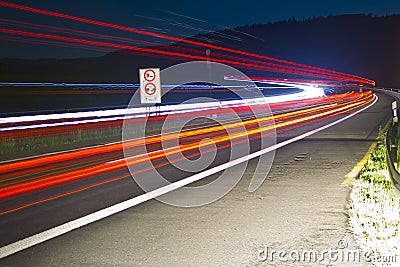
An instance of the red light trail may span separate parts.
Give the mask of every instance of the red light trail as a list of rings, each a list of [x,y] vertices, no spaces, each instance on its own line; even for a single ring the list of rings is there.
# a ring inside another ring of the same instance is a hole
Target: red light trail
[[[185,54],[177,52],[171,52],[159,50],[151,48],[137,47],[119,44],[104,42],[94,41],[83,39],[54,35],[29,32],[17,30],[12,30],[8,29],[0,28],[0,33],[5,33],[17,35],[28,36],[32,37],[63,41],[82,44],[98,46],[99,47],[109,47],[121,49],[134,50],[142,52],[156,54],[165,55],[169,57],[185,58],[195,60],[201,60],[205,61],[209,59],[208,57],[204,56],[200,56]],[[317,75],[311,73],[294,71],[290,71],[280,68],[275,68],[269,67],[262,65],[258,65],[237,61],[233,61],[222,59],[213,59],[214,62],[222,63],[236,66],[258,70],[268,70],[266,71],[285,73],[300,75],[304,75],[323,78],[334,79],[342,81],[348,81],[361,82],[359,79],[342,77],[338,78],[334,76]]]
[[[328,70],[288,61],[238,50],[228,48],[189,40],[137,29],[104,22],[97,21],[74,16],[55,12],[47,11],[30,7],[0,1],[0,6],[16,9],[39,14],[95,25],[134,33],[182,43],[241,55],[241,56],[252,57],[264,60],[276,62],[283,64],[279,68],[275,68],[263,66],[232,61],[232,62],[221,59],[211,59],[214,61],[249,68],[261,69],[274,72],[287,73],[298,75],[306,75],[314,77],[327,78],[344,81],[346,80],[374,86],[375,82],[361,77]],[[151,49],[145,49],[137,47],[78,39],[59,36],[50,35],[3,29],[3,33],[22,35],[38,38],[45,38],[59,40],[76,43],[76,42],[88,45],[118,48],[123,49],[134,50],[146,53],[153,53],[165,56],[201,60],[209,60],[209,57],[191,55],[174,52],[170,52]],[[302,72],[285,70],[288,66],[284,65],[289,65],[298,69],[302,69]],[[249,58],[242,58],[243,61],[248,62]]]
[[[155,135],[138,140],[108,144],[10,162],[0,163],[0,215],[8,213],[41,203],[130,177],[126,170],[127,165],[136,166],[138,174],[149,170],[144,163],[150,161],[155,169],[185,159],[178,156],[182,153],[186,153],[188,158],[194,158],[200,155],[200,147],[202,153],[212,153],[217,149],[226,149],[250,140],[259,140],[261,135],[270,135],[290,131],[315,122],[323,122],[367,105],[375,100],[375,96],[370,92],[335,95],[307,100],[271,104],[273,115],[263,112],[264,105],[213,108],[213,113],[223,116],[230,109],[240,115],[240,122],[230,119],[220,120],[225,124],[219,125],[212,122],[204,122],[193,124],[195,128],[179,132],[172,125],[163,136]],[[284,80],[289,83],[322,84],[330,86],[338,82],[371,85],[375,85],[374,81],[361,77],[225,47],[166,35],[50,11],[0,1],[0,6],[43,15],[156,38],[176,42],[170,45],[163,45],[153,42],[71,29],[12,20],[1,19],[0,23],[12,28],[0,28],[1,39],[97,50],[106,52],[118,49],[120,53],[145,55],[170,59],[207,60],[243,68],[301,76],[301,78]],[[95,121],[94,117],[65,119],[54,118],[46,122],[46,127],[40,128],[41,121],[13,122],[1,126],[17,128],[0,132],[1,140],[21,140],[29,138],[65,135],[71,134],[79,130],[121,129],[123,120],[120,116],[107,116],[101,121]],[[210,113],[209,109],[190,113],[151,117],[146,121],[150,125],[156,125],[166,118],[177,120],[204,116]],[[134,149],[144,143],[149,149],[146,154],[140,153],[128,159],[123,158],[123,147]],[[253,78],[262,82],[284,82],[280,79]],[[248,113],[253,110],[259,111],[261,117],[256,119]],[[205,54],[204,48],[213,49],[211,57]],[[306,81],[303,76],[325,80]],[[173,145],[176,140],[181,141],[177,147]],[[129,123],[135,124],[135,119],[130,119]],[[161,142],[166,142],[166,148],[161,146]]]
[[[204,51],[196,49],[175,45],[160,45],[156,43],[137,40],[133,40],[129,38],[117,37],[107,35],[81,31],[57,27],[23,22],[12,20],[1,19],[2,24],[10,25],[19,27],[23,26],[29,29],[43,30],[47,30],[51,32],[70,34],[74,34],[78,36],[90,37],[100,39],[125,42],[130,44],[151,46],[155,46],[171,50],[183,51],[200,55],[204,55]],[[305,75],[309,74],[309,71],[301,68],[272,63],[251,59],[246,59],[247,62],[273,67],[278,67],[291,73],[295,73],[299,75]],[[112,48],[105,48],[98,46],[89,46],[74,44],[69,45],[72,47],[87,49],[92,49],[98,51],[104,51],[108,52],[112,51]],[[222,54],[213,52],[213,58],[225,58],[238,61],[244,60],[242,58],[227,54]],[[63,46],[68,47],[68,43],[44,41],[24,39],[24,41],[36,43],[60,45]],[[118,52],[126,54],[132,53],[133,52],[124,50]],[[336,77],[341,80],[341,77],[335,75],[326,77]],[[155,55],[149,53],[148,56],[152,56],[155,57]],[[321,78],[325,76],[317,76]]]
[[[317,121],[323,121],[341,114],[351,112],[356,109],[371,103],[376,97],[371,92],[329,96],[323,99],[319,99],[320,103],[306,107],[302,106],[295,107],[293,102],[291,108],[271,117],[267,114],[263,117],[255,119],[250,116],[244,115],[241,122],[227,121],[225,125],[201,124],[195,129],[169,133],[159,136],[148,137],[143,140],[133,140],[127,142],[123,145],[133,149],[143,142],[147,145],[155,147],[146,154],[140,154],[125,160],[122,156],[122,144],[118,143],[83,149],[14,162],[0,164],[0,202],[6,206],[0,213],[4,214],[30,206],[111,182],[129,177],[129,175],[116,174],[120,171],[125,170],[127,165],[135,165],[138,173],[147,172],[147,168],[141,164],[150,160],[156,168],[172,163],[166,159],[167,155],[172,162],[183,160],[183,158],[176,156],[180,153],[189,153],[188,158],[198,156],[200,147],[203,153],[208,153],[217,149],[212,145],[217,145],[218,149],[228,148],[239,143],[246,142],[247,138],[251,140],[258,140],[261,132],[267,135],[272,131],[283,132],[292,130]],[[51,194],[51,189],[66,184],[70,185],[79,181],[85,181],[84,185],[77,183],[74,188],[42,199],[31,200],[18,205],[12,204],[15,199],[28,194],[32,197],[35,192],[46,190]],[[114,174],[100,181],[94,178],[109,173]],[[161,141],[168,145],[162,150],[157,149]],[[248,114],[247,107],[242,110],[237,109],[238,114]],[[171,146],[176,139],[182,140],[179,146]],[[199,136],[206,138],[204,142],[199,143]],[[225,129],[230,129],[231,133],[227,134]],[[262,111],[263,105],[256,106]],[[198,116],[202,116],[200,110]]]

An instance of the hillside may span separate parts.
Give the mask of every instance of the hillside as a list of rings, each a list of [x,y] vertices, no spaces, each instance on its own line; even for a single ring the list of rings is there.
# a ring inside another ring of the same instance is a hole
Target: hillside
[[[235,30],[247,33],[258,38],[244,35],[232,30],[219,31],[218,33],[233,35],[240,35],[240,41],[218,37],[211,33],[204,35],[195,36],[194,39],[212,39],[219,45],[284,59],[315,66],[363,76],[376,80],[378,86],[385,86],[400,87],[400,24],[400,15],[377,17],[362,15],[341,15],[337,16],[321,17],[300,21],[292,20],[266,24],[256,24],[239,27]],[[40,60],[0,59],[0,81],[23,81],[70,82],[137,82],[137,69],[141,67],[156,66],[163,68],[182,61],[150,57],[143,55],[131,55],[113,52],[97,58],[86,58],[55,60],[50,59]]]

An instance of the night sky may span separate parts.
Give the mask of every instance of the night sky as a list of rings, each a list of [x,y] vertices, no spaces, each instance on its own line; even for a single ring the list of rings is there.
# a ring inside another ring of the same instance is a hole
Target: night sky
[[[322,16],[341,14],[362,14],[387,15],[400,13],[400,1],[396,0],[356,0],[282,0],[262,1],[258,0],[236,1],[217,1],[213,0],[193,1],[169,1],[157,0],[149,1],[115,0],[111,1],[91,0],[63,0],[17,1],[9,1],[18,4],[92,19],[161,33],[178,37],[185,37],[227,27],[233,27],[247,24],[271,22],[293,18],[299,19]],[[105,53],[81,49],[66,48],[44,45],[30,44],[12,41],[4,41],[4,34],[0,33],[0,58],[61,58],[87,56],[96,56]],[[3,7],[0,7],[1,28],[9,25],[4,25],[4,19],[56,26],[126,37],[135,38],[135,36],[122,35],[116,32],[97,27],[89,26],[56,18],[51,18],[41,15],[30,14],[24,11],[18,11]]]

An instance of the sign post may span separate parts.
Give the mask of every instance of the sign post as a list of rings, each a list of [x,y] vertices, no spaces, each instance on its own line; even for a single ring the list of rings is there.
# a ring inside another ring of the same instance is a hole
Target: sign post
[[[397,102],[395,101],[393,102],[392,103],[393,117],[393,121],[394,123],[398,123],[397,108]]]
[[[139,70],[140,82],[140,93],[141,103],[144,104],[148,104],[161,103],[161,94],[160,73],[160,69],[158,68],[149,68],[147,69],[141,69]]]

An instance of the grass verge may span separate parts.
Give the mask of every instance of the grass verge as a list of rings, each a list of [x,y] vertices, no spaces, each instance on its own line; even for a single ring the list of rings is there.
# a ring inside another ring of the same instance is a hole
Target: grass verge
[[[54,136],[44,136],[36,138],[28,138],[20,140],[10,139],[0,141],[0,158],[9,159],[13,159],[15,154],[15,157],[21,156],[20,154],[24,152],[28,153],[33,152],[40,150],[46,149],[46,152],[54,152],[58,150],[58,148],[64,145],[68,145],[79,144],[90,141],[93,142],[107,138],[114,138],[117,140],[121,140],[121,128],[104,128],[106,129],[92,130],[88,130],[82,129],[69,134],[60,135]]]
[[[388,171],[387,172],[386,153],[384,139],[380,138],[378,144],[359,174],[357,178],[353,181],[348,204],[349,226],[353,233],[358,244],[364,251],[372,253],[370,258],[378,266],[400,266],[400,232],[399,234],[400,218],[399,208],[400,202],[393,190]]]

